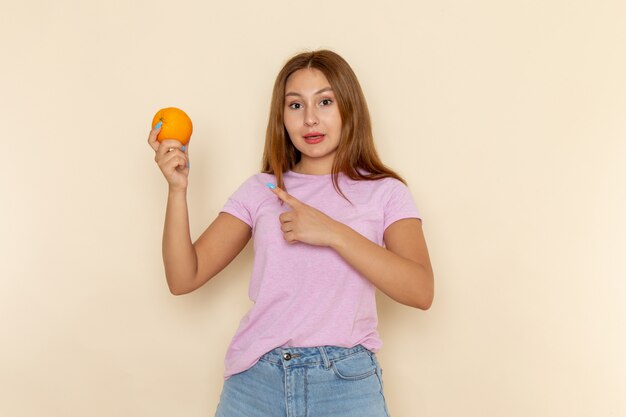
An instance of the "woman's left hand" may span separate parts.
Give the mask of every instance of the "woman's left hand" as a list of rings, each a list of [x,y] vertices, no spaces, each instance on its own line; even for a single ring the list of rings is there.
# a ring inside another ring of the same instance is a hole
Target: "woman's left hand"
[[[292,208],[293,210],[282,213],[279,217],[282,232],[285,240],[290,244],[301,242],[318,246],[332,246],[340,231],[341,223],[337,222],[320,211],[300,201],[283,190],[277,187],[271,189],[281,200]]]

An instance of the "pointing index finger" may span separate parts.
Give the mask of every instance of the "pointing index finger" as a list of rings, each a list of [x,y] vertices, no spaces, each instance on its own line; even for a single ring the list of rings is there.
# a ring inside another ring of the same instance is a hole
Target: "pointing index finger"
[[[286,203],[293,208],[297,207],[297,206],[302,203],[294,197],[287,193],[287,192],[276,186],[273,184],[270,183],[266,184],[272,191],[275,194],[284,202]]]

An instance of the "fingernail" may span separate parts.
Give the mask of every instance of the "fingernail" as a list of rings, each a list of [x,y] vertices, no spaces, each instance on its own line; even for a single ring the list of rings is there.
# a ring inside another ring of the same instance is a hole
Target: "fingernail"
[[[182,149],[183,153],[184,152],[186,148],[184,144],[181,149]]]
[[[276,187],[275,185],[271,183],[267,183],[266,185],[271,189],[275,189]]]
[[[162,121],[160,121],[155,125],[155,129],[159,129],[162,125]]]
[[[190,168],[190,161],[188,161],[188,166],[186,167]]]

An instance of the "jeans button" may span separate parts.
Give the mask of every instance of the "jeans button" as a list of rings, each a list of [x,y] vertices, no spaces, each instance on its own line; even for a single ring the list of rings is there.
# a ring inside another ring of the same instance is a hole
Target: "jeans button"
[[[283,356],[284,359],[288,361],[292,358],[292,355],[289,353],[284,353]]]

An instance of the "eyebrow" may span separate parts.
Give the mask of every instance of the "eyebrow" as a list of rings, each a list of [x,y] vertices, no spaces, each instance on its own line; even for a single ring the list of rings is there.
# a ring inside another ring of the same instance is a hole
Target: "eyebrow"
[[[330,87],[326,87],[316,92],[315,93],[314,95],[318,95],[325,92],[334,90]],[[290,96],[297,96],[302,97],[302,95],[298,93],[294,92],[289,92],[285,94],[285,97]]]

